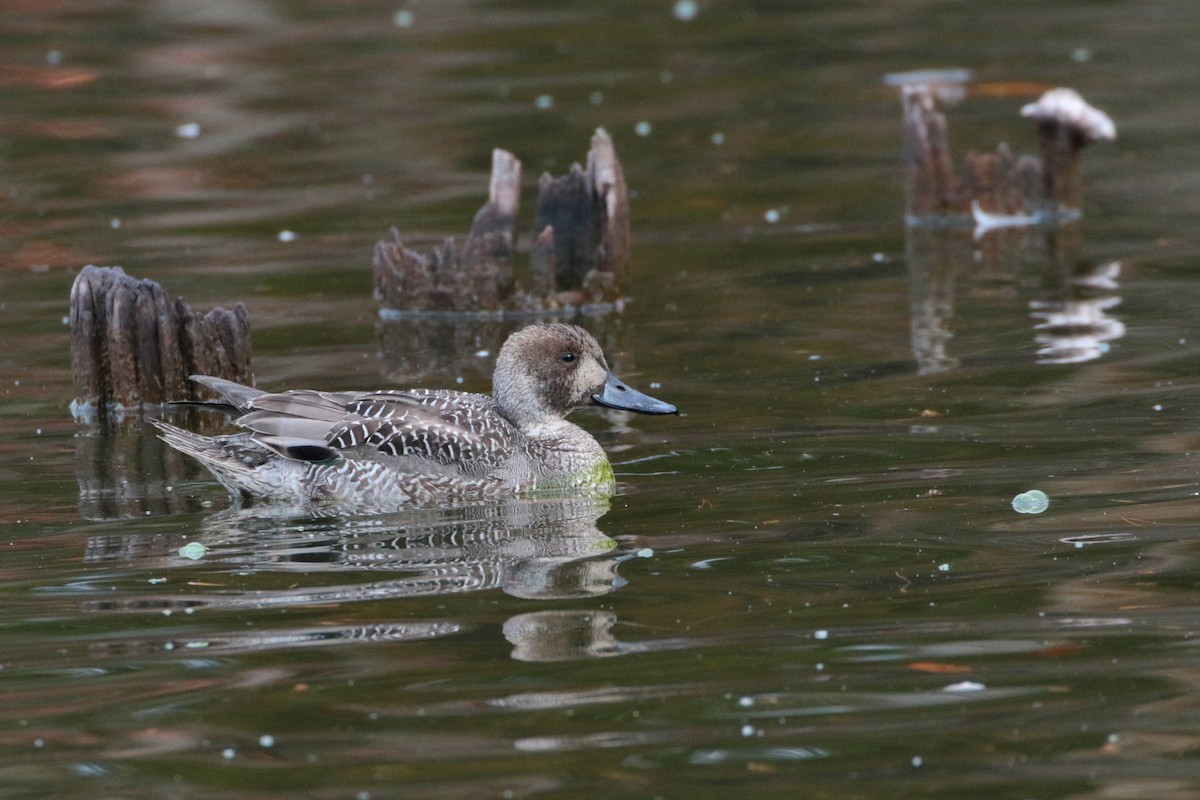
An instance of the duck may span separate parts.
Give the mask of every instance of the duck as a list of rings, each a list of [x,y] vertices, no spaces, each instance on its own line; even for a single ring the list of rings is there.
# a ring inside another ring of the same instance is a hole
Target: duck
[[[616,481],[605,451],[590,433],[565,418],[573,411],[593,405],[651,415],[678,414],[677,407],[631,388],[612,372],[596,339],[582,327],[564,323],[537,323],[510,334],[497,354],[491,395],[444,389],[389,389],[361,392],[332,392],[296,389],[273,393],[211,376],[190,376],[221,399],[202,404],[229,412],[240,432],[210,436],[183,429],[161,419],[151,420],[163,442],[201,462],[235,499],[386,509],[492,499],[551,490],[583,491],[612,495]]]

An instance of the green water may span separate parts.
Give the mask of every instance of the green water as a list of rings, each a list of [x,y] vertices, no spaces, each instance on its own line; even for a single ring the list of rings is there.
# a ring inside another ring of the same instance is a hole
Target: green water
[[[1189,3],[699,3],[694,21],[678,20],[671,3],[423,2],[405,3],[18,3],[0,13],[0,448],[0,798],[727,798],[1188,798],[1200,795],[1198,479],[1197,171],[1194,72],[1200,20]],[[464,232],[485,195],[491,148],[504,147],[525,161],[524,232],[531,223],[536,176],[582,159],[596,126],[612,133],[633,195],[634,283],[623,315],[585,319],[629,384],[681,407],[679,418],[576,415],[610,451],[621,492],[609,504],[579,497],[352,519],[233,509],[213,480],[147,435],[136,417],[104,428],[72,421],[66,297],[82,264],[118,264],[203,308],[243,301],[251,311],[257,384],[339,389],[425,384],[483,391],[507,323],[381,322],[371,296],[370,249],[393,225],[422,247]],[[900,107],[885,73],[932,66],[974,69],[975,89],[949,113],[954,147],[1034,149],[1034,133],[1016,112],[1044,86],[1070,85],[1114,118],[1119,140],[1085,151],[1086,217],[1057,231],[905,231],[900,176]],[[1034,489],[1049,497],[1042,514],[1017,514],[1012,498]]]

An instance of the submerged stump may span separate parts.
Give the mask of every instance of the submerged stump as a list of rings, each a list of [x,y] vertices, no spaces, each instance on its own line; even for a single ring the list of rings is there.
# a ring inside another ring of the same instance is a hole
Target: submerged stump
[[[946,119],[936,106],[935,98],[946,88],[935,72],[890,76],[888,82],[900,87],[904,114],[905,212],[910,224],[972,214],[980,224],[996,226],[1075,218],[1083,206],[1079,166],[1081,149],[1090,142],[1115,140],[1116,132],[1111,118],[1088,104],[1072,89],[1058,88],[1045,92],[1037,102],[1025,105],[1020,114],[1035,121],[1041,156],[1015,156],[1004,142],[993,152],[969,151],[959,172],[954,169]],[[952,74],[956,80],[966,80],[958,73]]]
[[[427,255],[408,247],[398,230],[375,246],[373,265],[375,295],[387,311],[398,315],[535,313],[588,305],[619,304],[626,288],[630,249],[628,194],[624,176],[610,136],[600,129],[593,137],[585,168],[575,163],[565,177],[541,176],[534,220],[528,286],[516,282],[513,271],[522,163],[508,151],[494,150],[488,202],[479,210],[463,245],[450,238]]]
[[[190,374],[203,373],[245,383],[252,381],[250,369],[250,323],[245,307],[239,303],[232,310],[217,308],[200,317],[182,298],[173,298],[154,281],[133,279],[119,267],[88,266],[78,274],[70,294],[71,355],[76,409],[134,408],[180,400],[197,400],[196,387],[187,380]]]

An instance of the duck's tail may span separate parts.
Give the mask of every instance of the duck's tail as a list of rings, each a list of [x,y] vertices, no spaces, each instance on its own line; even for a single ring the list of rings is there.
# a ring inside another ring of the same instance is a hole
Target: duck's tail
[[[288,466],[270,450],[257,443],[247,434],[235,434],[215,436],[205,436],[175,426],[160,419],[152,419],[151,423],[157,428],[160,439],[175,449],[192,457],[202,463],[231,494],[245,498],[264,497],[278,497],[294,494],[292,486],[282,473]]]

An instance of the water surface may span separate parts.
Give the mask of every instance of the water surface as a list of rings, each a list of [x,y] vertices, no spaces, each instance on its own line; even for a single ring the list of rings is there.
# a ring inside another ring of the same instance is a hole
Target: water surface
[[[1200,793],[1197,722],[1197,415],[1195,60],[1200,23],[1188,3],[699,3],[694,21],[677,19],[671,3],[464,2],[18,4],[1,12],[0,119],[0,448],[0,609],[0,782],[5,797],[443,797],[1186,798]],[[624,314],[579,320],[599,334],[621,376],[684,410],[678,419],[577,415],[611,451],[622,490],[610,503],[557,498],[363,518],[234,508],[212,479],[146,435],[136,414],[106,426],[72,421],[66,295],[83,264],[118,264],[203,308],[242,301],[251,309],[257,384],[344,389],[415,383],[486,390],[495,345],[514,324],[383,323],[370,296],[370,247],[394,225],[421,246],[464,231],[484,198],[491,148],[506,147],[525,161],[527,218],[538,173],[565,171],[600,125],[612,133],[633,193],[634,286]],[[885,73],[927,66],[972,68],[975,87],[950,116],[955,147],[1033,149],[1035,135],[1015,112],[1044,86],[1071,85],[1117,120],[1119,141],[1085,152],[1086,216],[1066,229],[993,232],[905,230],[900,181],[900,107]],[[1043,514],[1016,514],[1011,499],[1032,488],[1050,498]]]

